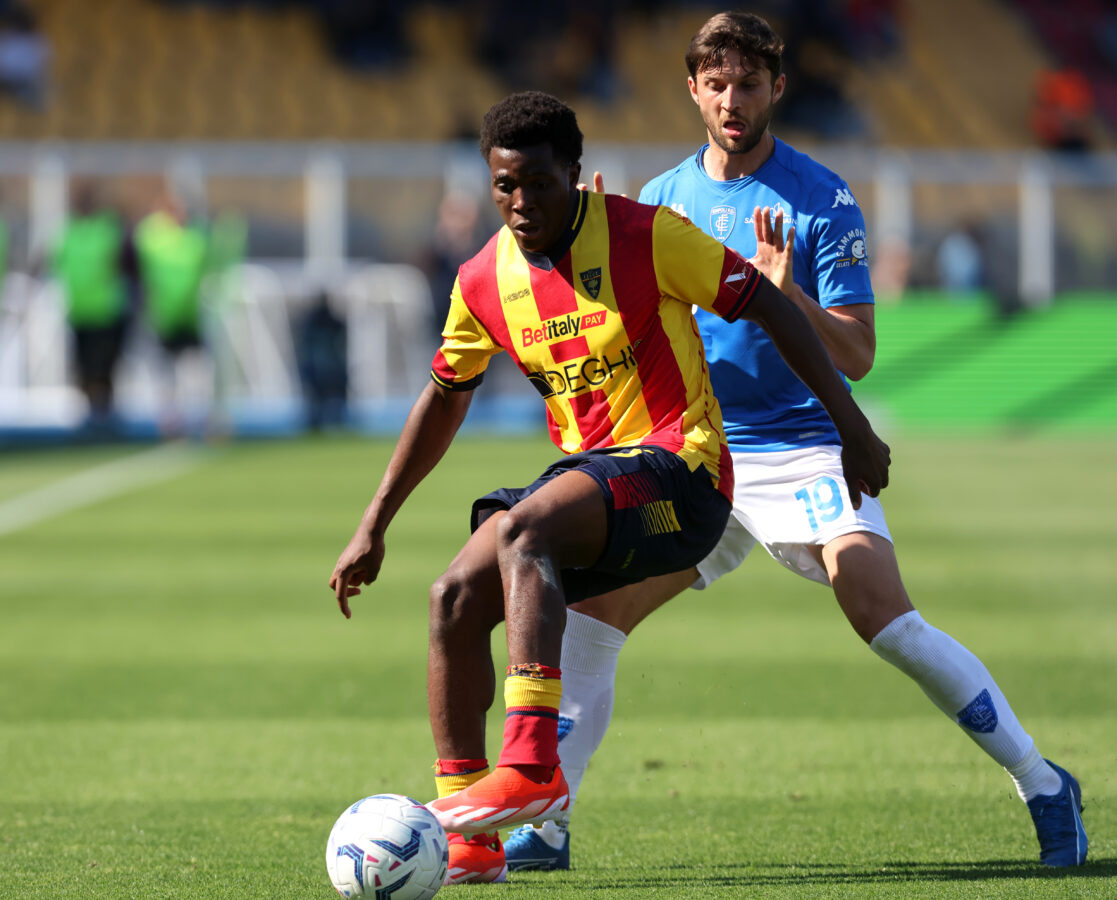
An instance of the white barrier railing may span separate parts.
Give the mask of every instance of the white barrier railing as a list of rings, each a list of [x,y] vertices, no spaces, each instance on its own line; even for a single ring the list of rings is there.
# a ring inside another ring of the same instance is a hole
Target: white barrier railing
[[[205,281],[202,300],[206,358],[187,363],[184,371],[172,372],[171,362],[140,315],[132,322],[115,378],[115,410],[124,422],[159,427],[177,404],[180,417],[190,428],[237,428],[244,425],[271,430],[301,426],[305,414],[294,330],[298,311],[307,305],[308,281],[263,264],[244,264]],[[347,327],[348,361],[348,400],[358,417],[377,417],[390,405],[413,399],[425,383],[434,341],[429,288],[423,274],[412,266],[367,264],[346,276],[333,299]],[[72,375],[71,339],[60,290],[54,282],[16,273],[9,275],[0,294],[0,427],[72,428],[81,424],[89,411]]]

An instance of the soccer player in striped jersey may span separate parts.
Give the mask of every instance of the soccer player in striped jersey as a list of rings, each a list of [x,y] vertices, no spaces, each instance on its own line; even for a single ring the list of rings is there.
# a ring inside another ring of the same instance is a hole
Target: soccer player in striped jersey
[[[757,542],[788,569],[831,588],[850,625],[877,654],[913,679],[933,703],[1011,775],[1033,818],[1044,865],[1081,865],[1087,852],[1079,785],[1072,775],[1043,759],[988,670],[966,647],[922,619],[906,593],[880,501],[847,497],[841,472],[842,444],[816,399],[785,366],[766,337],[748,323],[736,330],[700,310],[696,315],[706,345],[714,387],[722,406],[736,478],[733,516],[716,551],[696,568],[572,606],[568,619],[562,660],[567,674],[559,715],[565,720],[560,755],[573,799],[589,759],[608,728],[618,654],[628,634],[646,615],[689,586],[700,589],[737,567]],[[780,249],[785,218],[794,224],[794,283],[788,292],[810,319],[840,370],[856,380],[868,373],[876,349],[864,218],[844,180],[773,136],[768,126],[787,79],[780,71],[783,43],[762,18],[745,13],[720,13],[706,22],[688,46],[689,89],[706,126],[708,142],[696,154],[644,186],[639,199],[680,209],[705,230],[742,254],[752,253],[771,233]],[[517,830],[505,846],[509,868],[566,868],[569,864],[570,836],[561,823]],[[748,222],[748,215],[769,217],[774,209],[776,224]]]
[[[801,311],[748,261],[668,209],[577,190],[583,139],[572,110],[548,94],[514,93],[490,109],[483,121],[480,149],[491,170],[491,192],[505,225],[459,272],[430,383],[414,404],[380,485],[329,580],[341,609],[349,617],[351,597],[376,578],[385,556],[384,531],[409,494],[442,457],[459,427],[493,354],[508,352],[546,403],[551,438],[566,455],[525,488],[495,490],[473,504],[471,537],[431,589],[428,694],[435,745],[438,799],[429,804],[452,837],[450,879],[502,880],[505,866],[496,828],[556,816],[567,806],[568,790],[558,762],[557,712],[561,688],[560,656],[566,603],[697,564],[717,544],[729,515],[733,476],[692,303],[727,321],[746,319],[763,327],[792,368],[822,401],[846,445],[844,477],[853,503],[887,485],[888,448],[873,432]],[[484,745],[485,715],[496,693],[489,632],[504,619],[509,663],[504,689],[507,712],[501,755],[491,772]],[[790,249],[757,257],[781,284],[789,285]]]

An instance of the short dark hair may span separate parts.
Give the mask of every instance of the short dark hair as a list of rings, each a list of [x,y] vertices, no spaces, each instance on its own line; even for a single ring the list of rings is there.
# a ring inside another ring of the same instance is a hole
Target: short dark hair
[[[714,15],[700,28],[691,41],[686,54],[686,64],[691,77],[696,77],[699,72],[723,66],[727,52],[736,51],[743,60],[761,64],[768,69],[774,82],[781,70],[781,58],[784,48],[784,41],[771,27],[766,20],[755,14],[729,11]]]
[[[537,91],[526,91],[512,94],[492,106],[483,118],[480,135],[480,151],[487,161],[492,148],[518,149],[546,144],[551,146],[555,158],[572,165],[580,162],[583,146],[583,137],[572,109],[552,95]]]

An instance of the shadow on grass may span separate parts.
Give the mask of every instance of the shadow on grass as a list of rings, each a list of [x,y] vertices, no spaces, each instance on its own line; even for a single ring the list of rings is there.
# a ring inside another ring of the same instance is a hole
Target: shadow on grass
[[[609,887],[676,887],[702,885],[747,887],[804,884],[879,884],[913,882],[986,881],[1021,878],[1051,880],[1117,877],[1117,859],[1088,860],[1084,866],[1069,868],[1050,868],[1031,861],[1009,860],[989,860],[978,862],[891,862],[869,869],[823,863],[804,865],[756,863],[697,867],[678,865],[646,870],[646,874],[638,877],[609,879]]]

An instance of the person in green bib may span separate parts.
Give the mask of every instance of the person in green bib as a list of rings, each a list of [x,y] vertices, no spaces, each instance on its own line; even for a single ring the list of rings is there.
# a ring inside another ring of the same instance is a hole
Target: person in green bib
[[[209,258],[209,238],[206,230],[190,221],[180,200],[172,195],[164,195],[152,211],[139,222],[134,231],[134,242],[146,320],[168,356],[170,364],[170,382],[164,407],[160,412],[162,431],[177,432],[208,419],[213,400],[213,377],[211,361],[204,345],[201,308],[201,289]]]
[[[207,238],[204,231],[188,222],[182,204],[172,197],[166,197],[136,226],[134,238],[148,322],[165,348],[173,354],[201,343],[200,310],[200,289],[207,258]]]
[[[52,272],[61,285],[65,299],[67,319],[74,337],[75,361],[80,389],[88,401],[90,423],[99,424],[109,421],[113,406],[113,372],[120,356],[128,315],[128,289],[124,264],[126,233],[121,221],[114,211],[102,204],[95,187],[83,183],[74,190],[70,215],[53,248],[50,261]]]

